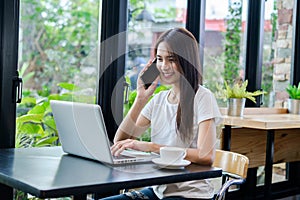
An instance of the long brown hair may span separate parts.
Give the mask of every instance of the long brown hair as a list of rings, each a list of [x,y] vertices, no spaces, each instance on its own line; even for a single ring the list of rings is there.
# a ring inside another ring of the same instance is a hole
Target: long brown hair
[[[199,86],[202,82],[202,73],[201,71],[199,49],[197,41],[193,35],[187,30],[183,28],[174,28],[162,33],[158,39],[154,48],[154,55],[157,55],[157,51],[158,45],[162,42],[167,43],[171,51],[174,55],[181,74],[180,81],[180,100],[178,106],[176,118],[176,122],[177,130],[180,136],[183,141],[189,141],[193,135],[193,126],[194,104],[194,100],[195,94]]]

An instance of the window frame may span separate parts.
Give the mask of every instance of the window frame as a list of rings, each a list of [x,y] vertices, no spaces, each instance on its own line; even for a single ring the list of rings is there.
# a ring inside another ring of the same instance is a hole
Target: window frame
[[[16,73],[17,69],[18,57],[19,30],[19,0],[5,0],[1,2],[0,8],[2,8],[0,16],[0,34],[1,46],[0,71],[1,78],[0,99],[0,129],[2,134],[0,134],[0,148],[10,148],[14,147],[15,143],[15,130],[16,108],[16,103],[14,100],[15,92],[13,88],[14,79],[17,75]]]
[[[1,85],[0,90],[0,128],[1,132],[0,137],[0,148],[13,148],[15,145],[15,135],[16,103],[14,99],[15,92],[13,88],[13,81],[16,75],[18,58],[19,26],[19,0],[4,0],[0,2],[0,40],[1,44],[0,55],[0,81]],[[4,199],[13,199],[13,189],[3,184],[0,184],[0,188],[1,194],[5,194]]]
[[[261,89],[262,73],[262,60],[264,28],[264,20],[265,4],[265,0],[248,0],[248,10],[246,36],[246,44],[245,67],[245,80],[249,80],[248,81],[247,91],[255,91]],[[261,102],[258,99],[256,104],[251,101],[247,99],[245,107],[260,107]],[[258,42],[252,42],[256,40]]]
[[[291,70],[291,79],[290,77],[291,82],[289,83],[297,85],[300,81],[300,59],[298,55],[300,54],[300,24],[299,26],[300,20],[300,0],[294,0],[294,4],[293,23],[294,27],[293,32],[292,52],[292,56],[291,61],[292,59]]]
[[[110,141],[113,141],[113,139],[118,127],[117,123],[121,121],[123,117],[123,98],[124,88],[123,84],[125,81],[124,75],[125,71],[126,35],[127,27],[127,7],[128,1],[126,0],[118,1],[120,0],[102,0],[102,12],[100,48],[99,82],[97,92],[97,102],[102,108],[103,114],[105,121],[107,131]],[[116,91],[114,92],[115,87]]]
[[[187,3],[188,3],[187,8],[186,29],[190,31],[195,37],[199,44],[200,67],[200,71],[203,75],[204,52],[205,32],[205,14],[206,0],[188,0]],[[202,84],[202,83],[203,82],[199,83]]]

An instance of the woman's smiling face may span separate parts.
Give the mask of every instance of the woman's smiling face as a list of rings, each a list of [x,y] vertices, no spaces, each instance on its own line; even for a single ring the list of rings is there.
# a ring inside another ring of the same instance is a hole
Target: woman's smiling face
[[[168,43],[162,42],[158,45],[157,52],[157,68],[159,69],[160,73],[160,79],[163,84],[169,85],[173,85],[178,83],[181,75],[179,71],[180,67],[178,65],[178,61],[177,63],[175,55],[171,53],[167,44]]]

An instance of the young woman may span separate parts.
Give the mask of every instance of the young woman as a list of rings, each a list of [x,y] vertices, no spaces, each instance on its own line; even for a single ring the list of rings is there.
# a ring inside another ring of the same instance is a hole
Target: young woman
[[[216,126],[219,122],[221,116],[214,95],[207,89],[201,86],[202,78],[200,68],[199,50],[197,42],[193,35],[185,29],[181,28],[174,28],[163,33],[158,40],[155,46],[154,51],[157,61],[157,67],[160,71],[160,75],[148,89],[145,89],[142,80],[138,77],[137,86],[137,95],[134,103],[129,112],[119,127],[114,140],[114,144],[111,149],[114,155],[119,155],[124,149],[129,148],[143,151],[159,153],[160,147],[165,146],[172,146],[185,148],[187,153],[185,159],[197,164],[206,165],[212,165],[214,158],[216,139]],[[107,198],[108,199],[190,199],[211,199],[213,196],[213,188],[208,180],[193,181],[148,187],[142,190]],[[163,91],[156,95],[147,103],[150,97],[153,93],[159,80],[163,84],[172,86],[169,91]],[[135,140],[149,127],[151,127],[151,142],[146,142]],[[142,74],[150,64],[148,62],[147,67],[140,73]]]

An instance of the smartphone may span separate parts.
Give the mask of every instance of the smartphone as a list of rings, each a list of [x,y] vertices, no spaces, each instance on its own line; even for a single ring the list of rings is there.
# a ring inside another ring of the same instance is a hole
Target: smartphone
[[[141,80],[145,83],[144,84],[145,89],[149,89],[148,88],[158,76],[160,72],[159,71],[156,66],[157,59],[155,58],[152,63],[147,69],[141,76]]]

